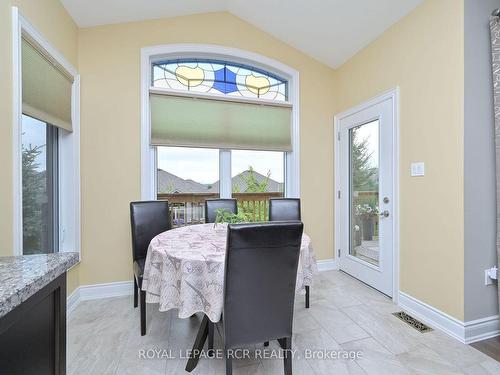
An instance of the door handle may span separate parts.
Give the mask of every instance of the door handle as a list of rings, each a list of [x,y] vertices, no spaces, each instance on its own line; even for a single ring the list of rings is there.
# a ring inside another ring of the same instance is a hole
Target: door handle
[[[387,216],[388,218],[390,214],[388,210],[385,210],[379,214],[379,216],[387,218]]]

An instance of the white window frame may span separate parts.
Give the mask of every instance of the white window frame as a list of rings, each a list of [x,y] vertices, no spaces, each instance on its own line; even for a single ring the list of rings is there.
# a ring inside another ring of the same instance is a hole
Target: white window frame
[[[28,35],[71,75],[74,81],[72,87],[72,133],[60,129],[58,139],[58,146],[59,150],[58,161],[59,166],[58,191],[59,215],[58,230],[59,252],[76,252],[81,253],[80,200],[80,77],[76,69],[64,58],[62,54],[47,41],[44,37],[19,11],[18,7],[12,7],[13,104],[13,212],[14,231],[13,236],[14,255],[23,255],[22,180],[22,141],[21,137],[22,127],[22,74],[21,63],[22,43],[21,38],[22,34]]]
[[[151,84],[151,67],[153,62],[168,59],[191,58],[205,58],[216,59],[249,65],[270,72],[288,80],[288,101],[292,106],[292,122],[291,126],[292,152],[285,152],[285,196],[300,198],[300,145],[299,122],[299,72],[292,68],[280,62],[258,54],[239,49],[221,46],[204,44],[171,44],[155,46],[141,48],[141,200],[156,200],[156,174],[157,164],[155,147],[151,147],[150,142],[151,125],[150,120],[150,106],[149,99]],[[230,198],[232,193],[231,186],[231,154],[230,150],[221,149],[219,153],[220,193],[221,198]],[[170,91],[178,93],[175,89]]]

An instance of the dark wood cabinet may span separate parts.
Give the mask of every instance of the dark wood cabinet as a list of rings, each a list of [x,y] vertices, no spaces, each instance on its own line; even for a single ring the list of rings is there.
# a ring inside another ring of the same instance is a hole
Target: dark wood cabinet
[[[4,316],[0,318],[0,374],[46,375],[66,375],[66,273],[63,273]]]

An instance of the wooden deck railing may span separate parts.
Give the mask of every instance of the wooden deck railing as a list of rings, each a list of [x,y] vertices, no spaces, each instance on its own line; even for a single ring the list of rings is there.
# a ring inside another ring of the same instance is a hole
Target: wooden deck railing
[[[179,193],[171,194],[159,193],[156,199],[163,200],[168,200],[171,207],[172,222],[174,227],[193,224],[205,223],[204,212],[204,203],[206,199],[212,199],[220,197],[218,193]],[[233,193],[232,197],[238,200],[238,210],[248,214],[250,221],[264,221],[268,220],[269,203],[269,198],[274,198],[283,197],[283,193],[279,192],[265,192],[261,193]]]
[[[353,205],[370,203],[371,207],[374,205],[378,207],[379,195],[379,191],[357,191],[355,197],[353,197]],[[360,224],[364,221],[371,221],[373,227],[371,230],[371,235],[375,236],[379,236],[379,218],[376,214],[367,218],[356,218]],[[366,240],[369,236],[364,238]],[[355,211],[353,206],[353,212]]]

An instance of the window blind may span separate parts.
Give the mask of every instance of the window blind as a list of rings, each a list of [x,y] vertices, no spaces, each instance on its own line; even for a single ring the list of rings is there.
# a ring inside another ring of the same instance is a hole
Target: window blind
[[[27,39],[23,35],[22,42],[22,109],[24,114],[58,127],[72,132],[71,111],[72,85],[73,81],[65,71],[54,62],[40,49],[35,46],[35,43]]]
[[[268,104],[253,103],[175,96],[162,94],[150,93],[151,113],[151,145],[156,146],[180,146],[277,151],[291,151],[291,107]]]

